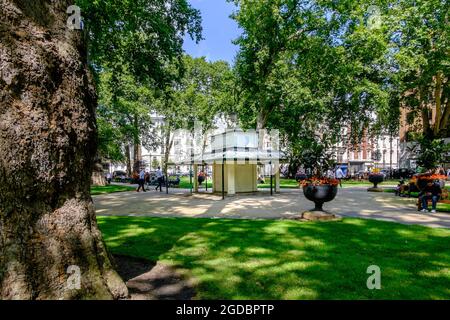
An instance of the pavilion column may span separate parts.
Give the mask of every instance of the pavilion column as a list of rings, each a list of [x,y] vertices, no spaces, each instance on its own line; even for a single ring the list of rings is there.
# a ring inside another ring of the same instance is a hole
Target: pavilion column
[[[253,182],[252,187],[253,185],[252,190],[253,192],[257,192],[258,190],[258,185],[257,187],[258,181],[258,176],[259,178],[258,171],[258,165],[256,164],[252,164],[253,179],[252,180]]]
[[[235,168],[236,166],[232,163],[233,164],[228,164],[225,166],[227,179],[227,194],[229,195],[233,195],[236,193],[235,186]]]
[[[217,166],[214,161],[211,165],[212,175],[211,174],[212,189],[212,193],[214,193],[218,191],[218,188],[216,186],[216,181],[218,181],[218,179],[216,169]]]
[[[193,188],[195,193],[198,193],[199,186],[198,183],[198,164],[194,164],[193,167],[193,182],[194,188]]]
[[[280,192],[280,165],[278,161],[274,163],[275,182],[275,192]]]

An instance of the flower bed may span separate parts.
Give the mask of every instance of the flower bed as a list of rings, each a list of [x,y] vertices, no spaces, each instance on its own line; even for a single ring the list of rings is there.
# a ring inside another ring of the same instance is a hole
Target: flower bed
[[[439,180],[442,188],[445,186],[445,181],[447,177],[443,175],[433,174],[425,173],[427,174],[418,174],[414,176],[410,179],[410,185],[414,185],[420,190],[421,190],[425,187],[428,182],[432,181]]]
[[[339,184],[339,180],[335,179],[319,177],[313,177],[301,181],[300,180],[299,185],[303,187],[311,186],[329,185],[336,186]]]
[[[433,174],[429,174],[425,173],[426,174],[418,174],[413,176],[410,180],[410,182],[416,183],[419,180],[446,180],[447,177],[444,175]]]

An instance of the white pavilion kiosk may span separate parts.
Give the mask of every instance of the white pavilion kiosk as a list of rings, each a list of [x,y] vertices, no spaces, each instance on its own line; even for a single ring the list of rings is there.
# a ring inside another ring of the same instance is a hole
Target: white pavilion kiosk
[[[223,198],[225,195],[233,195],[237,193],[248,193],[257,192],[258,165],[270,165],[272,173],[270,178],[271,184],[270,192],[280,192],[280,176],[279,169],[280,153],[278,149],[278,141],[272,141],[277,139],[273,139],[263,129],[261,134],[255,131],[244,131],[241,129],[237,128],[235,129],[228,129],[221,133],[210,136],[210,142],[207,151],[193,154],[190,161],[184,161],[185,164],[192,164],[194,173],[193,186],[193,191],[198,193],[198,181],[196,175],[198,171],[198,166],[207,165],[212,166],[213,189],[212,193],[221,193]]]

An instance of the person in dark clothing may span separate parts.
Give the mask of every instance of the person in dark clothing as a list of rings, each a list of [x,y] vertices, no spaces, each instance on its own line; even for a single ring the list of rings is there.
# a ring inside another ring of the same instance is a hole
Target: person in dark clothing
[[[437,201],[438,202],[441,196],[442,192],[442,190],[439,184],[435,182],[429,181],[423,190],[420,192],[419,197],[421,199],[422,203],[422,212],[428,212],[428,201],[431,200],[432,202],[432,213],[436,212]]]
[[[405,185],[405,181],[404,180],[400,180],[398,186],[397,186],[395,194],[398,196],[402,197],[406,196],[406,194],[409,190],[409,185]]]
[[[148,172],[146,172],[144,178],[145,184],[149,185],[150,181],[150,173]]]
[[[139,178],[138,183],[139,185],[136,191],[139,192],[142,187],[142,189],[145,193],[146,192],[144,184],[145,184],[145,173],[144,169],[142,169],[139,174]]]
[[[162,172],[160,167],[159,166],[156,172],[156,174],[158,185],[155,190],[158,190],[158,187],[161,193],[162,191],[162,185],[164,181],[164,176]]]
[[[204,171],[201,171],[198,175],[198,182],[200,186],[205,180],[205,175]]]

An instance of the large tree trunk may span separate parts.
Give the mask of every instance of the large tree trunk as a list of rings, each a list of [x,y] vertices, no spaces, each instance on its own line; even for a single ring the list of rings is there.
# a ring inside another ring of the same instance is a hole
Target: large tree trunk
[[[127,173],[128,177],[131,177],[132,173],[131,160],[130,149],[130,145],[127,143],[125,147],[126,161]]]
[[[142,154],[141,147],[140,143],[134,143],[133,162],[133,173],[137,173],[137,175],[140,171],[142,166]]]
[[[165,132],[164,152],[164,160],[163,167],[164,175],[167,176],[168,174],[168,166],[170,154],[172,148],[173,142],[173,136],[172,136],[170,127],[168,126]]]
[[[94,207],[89,192],[93,161],[96,150],[96,133],[95,116],[96,96],[88,71],[85,48],[80,31],[69,29],[66,24],[67,16],[66,11],[73,1],[67,0],[0,0],[0,60],[2,71],[0,77],[0,290],[0,299],[58,299],[89,298],[117,298],[127,296],[127,288],[112,266],[96,222]],[[81,272],[81,286],[78,290],[77,281],[68,274],[68,266],[77,266]]]
[[[139,133],[138,133],[134,135],[133,148],[133,173],[138,174],[139,174],[140,171],[142,166],[142,155],[141,142],[139,137]],[[138,116],[136,113],[133,118],[134,126],[137,131],[139,131]]]

